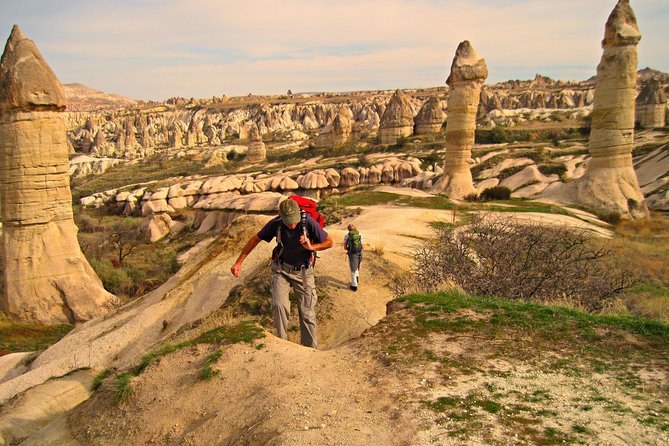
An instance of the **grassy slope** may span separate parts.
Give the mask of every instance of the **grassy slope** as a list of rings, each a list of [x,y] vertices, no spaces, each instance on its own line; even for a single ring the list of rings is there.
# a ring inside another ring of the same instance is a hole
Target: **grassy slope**
[[[488,444],[505,444],[509,441],[533,444],[589,444],[611,432],[628,431],[644,444],[649,439],[669,438],[669,386],[664,378],[669,371],[669,325],[656,321],[626,316],[596,316],[569,309],[484,297],[470,297],[454,291],[431,295],[413,295],[398,299],[391,305],[395,310],[369,333],[378,358],[405,381],[406,399],[415,402],[433,416],[429,435]]]

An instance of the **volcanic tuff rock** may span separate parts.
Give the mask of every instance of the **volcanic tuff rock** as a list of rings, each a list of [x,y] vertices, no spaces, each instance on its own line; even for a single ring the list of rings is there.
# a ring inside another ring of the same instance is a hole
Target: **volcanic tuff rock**
[[[408,97],[398,89],[390,100],[381,119],[379,130],[379,135],[381,144],[396,144],[399,138],[413,135],[414,119],[414,115],[412,106]]]
[[[318,141],[318,145],[326,147],[338,147],[348,142],[351,138],[353,131],[353,117],[351,111],[346,108],[342,108],[337,114],[331,124],[325,127],[319,136]]]
[[[444,193],[453,198],[460,199],[477,192],[473,184],[469,163],[471,156],[471,148],[474,142],[476,125],[476,118],[481,88],[488,74],[487,66],[484,59],[480,57],[468,41],[462,41],[458,47],[451,68],[451,73],[447,80],[450,87],[448,107],[448,119],[446,131],[446,140],[444,170],[443,175],[433,190]]]
[[[0,194],[2,198],[3,254],[5,285],[0,307],[6,314],[26,321],[46,323],[80,323],[106,313],[117,303],[117,299],[106,291],[80,250],[72,213],[68,171],[68,147],[62,115],[66,103],[60,83],[42,57],[34,43],[23,35],[18,26],[14,26],[0,61],[0,109],[2,113],[0,124]]]
[[[647,217],[648,213],[632,162],[632,153],[634,134],[634,107],[636,94],[637,60],[636,46],[641,38],[634,13],[627,0],[619,0],[608,19],[602,44],[604,51],[598,67],[589,148],[592,157],[585,176],[554,191],[554,197],[563,201],[585,205],[604,214],[616,214],[628,218],[638,218]]]
[[[256,124],[252,122],[249,127],[249,138],[250,142],[247,154],[247,160],[250,162],[258,162],[266,160],[266,148],[264,143],[263,143],[261,135]]]
[[[439,132],[446,118],[446,114],[442,110],[439,98],[435,96],[431,96],[422,106],[415,118],[415,134],[417,135],[437,133]]]
[[[636,99],[636,109],[635,122],[639,123],[642,127],[648,128],[655,127],[662,127],[666,125],[667,105],[667,97],[664,92],[660,81],[656,78],[651,78],[640,92]]]

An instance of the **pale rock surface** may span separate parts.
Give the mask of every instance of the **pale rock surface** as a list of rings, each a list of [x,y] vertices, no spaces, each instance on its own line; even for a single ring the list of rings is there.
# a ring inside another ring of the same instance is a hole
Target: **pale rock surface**
[[[490,178],[482,181],[477,184],[476,187],[477,193],[480,194],[486,189],[495,187],[499,185],[500,181],[498,178]]]
[[[556,175],[548,176],[543,176],[536,165],[530,165],[521,171],[501,181],[499,186],[508,188],[514,191],[517,189],[530,183],[551,183],[557,181],[558,179]]]
[[[0,445],[22,444],[23,440],[30,437],[57,419],[64,423],[67,412],[89,398],[91,385],[95,376],[94,370],[80,370],[66,376],[52,380],[27,391],[25,395],[16,403],[3,408],[0,419]],[[54,444],[64,444],[59,442]]]
[[[181,222],[173,221],[167,212],[150,215],[143,220],[138,229],[141,234],[152,243],[160,240],[171,233],[175,233],[183,229],[185,225]]]
[[[347,108],[342,108],[337,114],[332,123],[325,127],[319,136],[317,142],[319,146],[336,148],[346,144],[351,138],[353,130],[353,124],[354,120],[351,111]]]
[[[300,188],[305,189],[323,189],[328,188],[330,184],[329,183],[325,171],[321,170],[318,170],[309,172],[302,176],[298,177],[297,182]]]
[[[345,167],[341,172],[340,176],[339,187],[350,187],[355,186],[359,184],[361,175],[357,170],[351,167]]]
[[[261,135],[255,122],[252,122],[249,126],[249,140],[250,140],[247,154],[245,159],[250,162],[260,162],[266,160],[266,148],[264,143],[263,143]]]
[[[11,317],[31,322],[78,324],[106,313],[118,303],[116,297],[105,291],[99,279],[80,250],[72,212],[68,170],[68,146],[62,112],[65,108],[65,100],[61,85],[33,42],[25,37],[16,25],[7,42],[0,64],[0,195],[2,199],[4,293],[0,301],[0,309]]]
[[[413,110],[410,100],[402,91],[398,89],[391,98],[383,114],[379,127],[379,135],[381,144],[388,144],[386,145],[396,144],[399,138],[411,136],[413,132],[414,123]]]
[[[446,118],[446,114],[442,110],[439,98],[435,96],[431,96],[422,106],[415,118],[415,135],[433,134],[439,132]]]
[[[637,25],[635,16],[627,0],[619,0],[606,23],[602,57],[598,67],[589,148],[591,159],[584,177],[553,190],[549,196],[563,202],[580,204],[602,213],[619,215],[625,218],[644,218],[649,215],[632,163],[632,153],[634,134],[634,106],[636,94],[637,66],[637,53],[636,46],[641,38]]]
[[[667,120],[667,97],[663,90],[662,85],[657,79],[651,78],[636,98],[636,114],[635,121],[645,128],[660,127],[665,127]]]
[[[452,198],[461,199],[476,192],[473,183],[469,162],[471,155],[471,148],[474,142],[476,126],[476,117],[480,96],[481,87],[489,74],[485,60],[481,58],[468,41],[462,41],[458,47],[451,68],[451,72],[447,80],[449,86],[448,117],[446,132],[446,140],[444,170],[442,177],[434,188],[434,192],[442,193]]]
[[[69,174],[71,178],[79,178],[91,175],[100,175],[112,168],[112,167],[125,162],[124,160],[111,158],[102,158],[92,157],[85,155],[76,155],[70,159],[68,175]]]
[[[529,165],[534,163],[533,159],[525,158],[507,158],[502,161],[498,164],[489,169],[486,169],[480,172],[477,176],[477,180],[483,180],[498,176],[502,172],[510,168]]]

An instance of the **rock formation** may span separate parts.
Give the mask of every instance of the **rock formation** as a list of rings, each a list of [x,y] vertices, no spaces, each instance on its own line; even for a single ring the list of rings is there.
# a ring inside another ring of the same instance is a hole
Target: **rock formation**
[[[351,138],[353,130],[353,117],[351,111],[346,108],[339,111],[331,124],[327,126],[319,136],[318,141],[318,145],[325,147],[338,147],[348,142]]]
[[[446,82],[449,86],[448,118],[445,138],[446,140],[444,170],[443,176],[435,186],[435,191],[443,193],[453,198],[460,199],[471,194],[476,194],[468,161],[471,157],[471,148],[475,140],[476,118],[481,88],[488,75],[488,70],[484,59],[480,57],[468,41],[462,41],[458,47],[451,68],[451,72]]]
[[[619,0],[606,23],[602,57],[597,69],[597,74],[589,149],[592,158],[587,171],[583,177],[557,190],[554,197],[564,201],[583,205],[603,214],[616,214],[626,218],[641,218],[647,216],[648,212],[633,166],[632,155],[634,132],[634,109],[636,93],[637,70],[637,53],[636,46],[641,38],[634,13],[629,4],[629,0]]]
[[[256,124],[252,122],[249,127],[249,139],[250,141],[248,151],[246,156],[246,160],[250,162],[258,162],[266,160],[266,149],[265,145],[262,141],[262,137]]]
[[[390,100],[382,116],[379,131],[379,136],[381,144],[396,144],[399,138],[411,136],[413,132],[414,120],[412,107],[408,97],[398,89]]]
[[[651,78],[636,98],[636,116],[635,121],[645,128],[662,127],[666,125],[667,103],[667,98],[663,90],[661,83],[655,78]]]
[[[422,106],[415,118],[415,134],[417,135],[438,133],[440,131],[446,116],[441,107],[440,102],[438,97],[432,96]]]
[[[116,298],[107,292],[81,252],[77,239],[77,229],[73,221],[68,171],[68,147],[63,116],[66,104],[62,86],[32,41],[26,38],[18,27],[14,25],[0,62],[0,194],[2,201],[4,279],[5,283],[4,294],[0,300],[0,309],[12,317],[27,321],[46,323],[79,323],[106,313],[116,304]]]

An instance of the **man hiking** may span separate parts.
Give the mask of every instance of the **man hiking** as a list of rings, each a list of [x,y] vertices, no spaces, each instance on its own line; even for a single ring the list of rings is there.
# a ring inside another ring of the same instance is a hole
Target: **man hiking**
[[[301,211],[297,202],[291,199],[286,199],[279,204],[279,216],[269,221],[257,234],[252,236],[245,245],[235,263],[231,268],[231,272],[235,277],[239,276],[243,261],[262,240],[269,242],[276,237],[277,243],[272,255],[272,279],[271,284],[273,316],[278,336],[283,339],[287,339],[287,331],[290,312],[289,289],[293,288],[297,301],[301,335],[301,344],[308,347],[317,348],[315,307],[317,299],[313,267],[317,250],[321,251],[332,247],[333,243],[331,238],[312,217]]]
[[[347,228],[349,232],[344,236],[344,251],[348,254],[349,265],[351,273],[351,280],[350,289],[353,291],[357,291],[359,283],[359,270],[362,257],[363,244],[362,243],[362,238],[355,225],[350,223]]]

